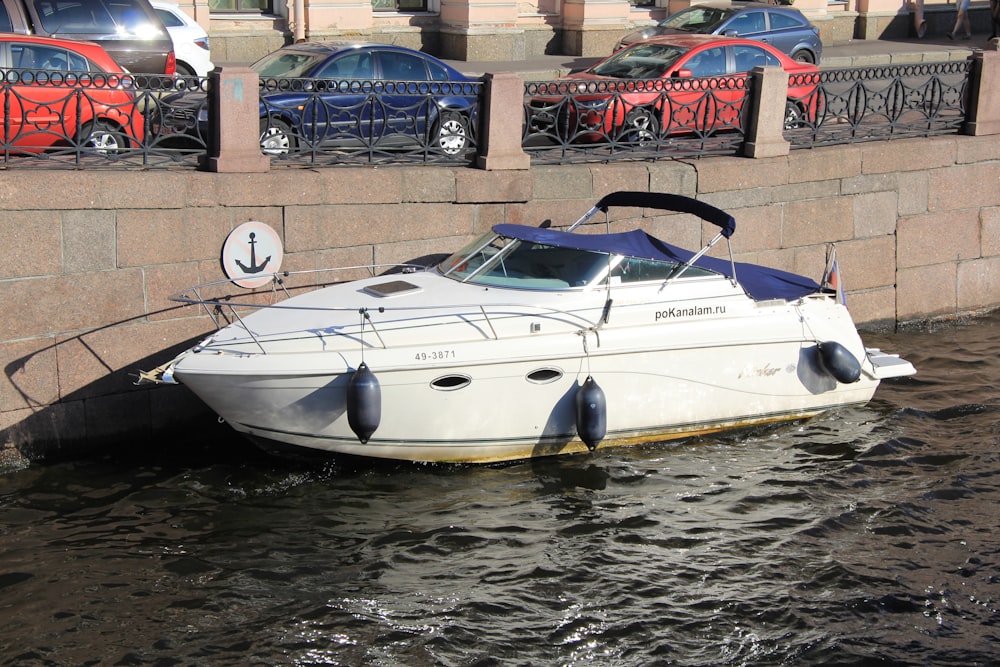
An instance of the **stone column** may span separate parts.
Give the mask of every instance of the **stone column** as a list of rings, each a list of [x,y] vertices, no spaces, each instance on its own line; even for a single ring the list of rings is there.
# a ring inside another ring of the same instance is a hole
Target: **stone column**
[[[570,55],[585,56],[605,56],[611,54],[615,45],[625,32],[622,27],[629,23],[630,7],[628,0],[564,0],[562,13],[564,30],[563,45],[564,52]]]
[[[210,29],[209,16],[209,4],[207,0],[178,0],[176,3],[180,9],[190,16],[208,33]]]
[[[979,136],[1000,133],[1000,50],[1000,39],[994,38],[984,50],[973,55],[973,70],[970,85],[966,124],[963,129],[964,134]]]
[[[305,36],[331,34],[337,35],[350,34],[350,31],[370,31],[374,23],[374,13],[371,2],[358,2],[354,0],[331,0],[319,2],[308,0],[291,3],[291,13],[294,14],[300,5],[305,16],[299,17],[288,17],[302,23],[301,31]]]
[[[442,0],[440,13],[441,31],[441,46],[444,57],[457,60],[475,61],[525,60],[524,30],[518,26],[518,10],[516,0]]]
[[[749,74],[752,86],[752,96],[746,103],[750,105],[743,151],[744,157],[761,158],[789,155],[790,143],[783,138],[785,106],[787,97],[788,75],[781,67],[763,67],[757,66]]]
[[[522,150],[524,82],[518,75],[508,72],[488,73],[484,76],[485,86],[484,103],[479,112],[482,130],[477,167],[486,170],[530,169],[530,157]]]
[[[247,67],[220,67],[210,73],[208,102],[209,126],[213,129],[207,154],[200,166],[204,171],[221,172],[267,172],[270,166],[269,160],[260,150],[259,74]]]

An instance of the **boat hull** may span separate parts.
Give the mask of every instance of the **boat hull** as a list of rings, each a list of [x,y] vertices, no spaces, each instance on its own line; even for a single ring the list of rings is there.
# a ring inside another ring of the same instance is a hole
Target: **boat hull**
[[[802,337],[797,313],[790,307],[785,315],[661,327],[656,329],[605,331],[584,346],[578,333],[555,335],[534,340],[526,357],[524,340],[508,339],[459,342],[441,346],[434,364],[418,364],[413,360],[428,354],[421,348],[368,349],[362,356],[329,351],[295,355],[193,355],[176,363],[175,375],[237,430],[251,437],[337,453],[369,457],[442,462],[491,462],[587,451],[576,425],[575,396],[587,376],[593,377],[606,395],[607,433],[600,448],[676,438],[812,416],[825,410],[868,402],[879,382],[871,371],[850,385],[838,382],[823,368],[815,341]],[[365,444],[350,429],[347,396],[351,373],[364,360],[379,382],[381,422]],[[864,360],[865,350],[846,314],[835,333],[857,359]]]

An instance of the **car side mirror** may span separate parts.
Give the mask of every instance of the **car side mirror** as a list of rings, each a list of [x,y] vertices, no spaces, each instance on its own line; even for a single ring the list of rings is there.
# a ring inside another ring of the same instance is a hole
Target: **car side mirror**
[[[693,78],[693,72],[689,69],[685,68],[681,68],[675,72],[672,76],[672,78]]]

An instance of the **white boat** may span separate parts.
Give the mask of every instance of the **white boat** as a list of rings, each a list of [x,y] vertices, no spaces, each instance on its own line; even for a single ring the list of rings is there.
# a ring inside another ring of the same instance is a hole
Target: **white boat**
[[[434,266],[405,269],[323,287],[261,307],[260,295],[243,299],[254,312],[240,316],[236,298],[203,299],[204,285],[174,298],[232,314],[229,323],[158,370],[156,380],[183,383],[235,429],[255,440],[358,456],[433,462],[495,462],[592,450],[809,417],[823,411],[867,403],[882,379],[915,373],[914,366],[898,357],[865,347],[837,290],[802,276],[750,264],[708,256],[708,248],[733,234],[736,225],[729,213],[689,198],[657,193],[619,192],[606,196],[566,231],[504,224]],[[698,253],[674,247],[638,230],[608,234],[610,207],[657,209],[696,215],[721,229]],[[283,295],[292,278],[280,273],[272,284],[274,294]],[[604,224],[589,223],[601,211]]]

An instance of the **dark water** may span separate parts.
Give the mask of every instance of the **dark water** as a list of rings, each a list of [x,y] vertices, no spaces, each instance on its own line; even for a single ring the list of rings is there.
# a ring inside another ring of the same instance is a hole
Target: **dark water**
[[[289,463],[255,454],[234,436],[212,448],[207,437],[187,447],[0,473],[0,657],[6,664],[27,665],[793,665],[984,665],[1000,663],[1000,361],[1000,314],[982,319],[883,336],[867,335],[866,343],[902,353],[919,367],[920,375],[883,384],[870,406],[757,432],[578,457],[487,467]]]

